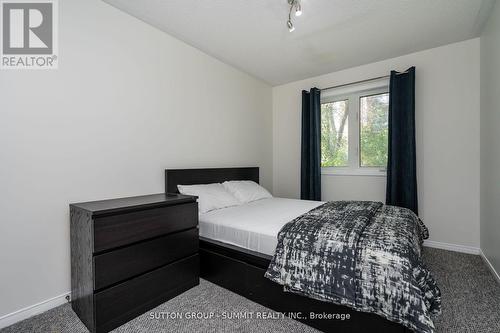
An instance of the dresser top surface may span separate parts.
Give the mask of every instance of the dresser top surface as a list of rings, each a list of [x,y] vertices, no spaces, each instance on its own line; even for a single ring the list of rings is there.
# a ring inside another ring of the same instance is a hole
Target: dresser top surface
[[[70,206],[85,210],[92,213],[94,215],[125,212],[131,210],[161,207],[185,203],[194,202],[196,201],[197,197],[178,194],[171,194],[159,193],[161,194],[156,194],[130,197],[95,201],[69,204]]]

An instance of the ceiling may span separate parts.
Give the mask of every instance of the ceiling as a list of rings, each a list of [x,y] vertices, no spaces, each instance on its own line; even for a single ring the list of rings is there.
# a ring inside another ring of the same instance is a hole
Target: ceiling
[[[297,30],[290,33],[286,26],[288,7],[287,0],[103,0],[108,3],[154,26],[220,60],[271,84],[276,85],[406,54],[479,36],[482,27],[495,0],[302,0],[303,15],[293,20]]]

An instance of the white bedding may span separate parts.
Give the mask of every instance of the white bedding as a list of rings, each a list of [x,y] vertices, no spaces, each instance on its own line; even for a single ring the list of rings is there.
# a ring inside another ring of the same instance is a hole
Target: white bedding
[[[200,236],[211,239],[234,245],[254,251],[269,255],[273,255],[277,244],[277,234],[284,225],[299,216],[324,203],[324,202],[277,198],[268,198],[255,201],[238,206],[230,207],[211,211],[200,215],[199,222],[199,226]]]

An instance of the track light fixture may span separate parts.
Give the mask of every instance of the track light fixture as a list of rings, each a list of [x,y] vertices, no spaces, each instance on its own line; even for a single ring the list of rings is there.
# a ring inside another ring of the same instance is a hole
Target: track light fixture
[[[295,28],[293,24],[291,15],[293,10],[295,10],[295,16],[301,16],[302,14],[301,4],[301,0],[287,0],[287,1],[290,6],[287,24],[288,30],[291,32],[295,30]]]

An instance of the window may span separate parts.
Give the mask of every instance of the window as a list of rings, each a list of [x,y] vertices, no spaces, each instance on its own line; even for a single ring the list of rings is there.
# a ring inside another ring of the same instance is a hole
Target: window
[[[387,162],[388,122],[388,112],[389,98],[388,87],[363,89],[340,92],[331,92],[322,96],[321,115],[321,158],[322,174],[367,175],[384,175]]]
[[[329,102],[321,104],[321,164],[326,167],[341,166],[348,166],[348,100],[342,100],[340,101]]]
[[[389,93],[368,96],[364,96],[360,98],[360,150],[360,167],[380,167],[385,168],[387,164],[388,123],[388,113]]]

